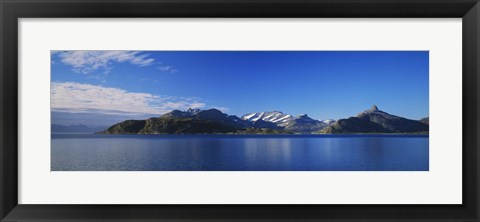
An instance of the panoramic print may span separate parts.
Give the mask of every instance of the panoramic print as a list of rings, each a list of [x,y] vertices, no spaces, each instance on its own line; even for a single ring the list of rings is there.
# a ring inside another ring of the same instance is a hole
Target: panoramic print
[[[51,171],[429,171],[429,51],[123,51],[72,50],[68,51],[51,51]]]

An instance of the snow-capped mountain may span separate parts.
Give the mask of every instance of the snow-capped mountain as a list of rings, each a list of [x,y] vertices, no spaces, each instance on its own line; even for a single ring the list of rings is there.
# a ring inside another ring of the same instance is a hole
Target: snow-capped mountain
[[[289,114],[285,114],[279,111],[273,111],[269,112],[259,112],[247,114],[242,116],[241,118],[246,121],[254,123],[253,127],[261,128],[282,129],[287,130],[298,133],[307,133],[317,131],[322,129],[334,123],[334,120],[315,120],[307,116],[306,114],[295,117]]]
[[[282,113],[283,112],[277,111],[273,111],[269,112],[262,112],[250,113],[242,116],[241,118],[246,121],[255,122],[260,119],[264,121],[274,123],[279,126],[286,126],[290,121],[294,119],[295,118],[291,115]]]

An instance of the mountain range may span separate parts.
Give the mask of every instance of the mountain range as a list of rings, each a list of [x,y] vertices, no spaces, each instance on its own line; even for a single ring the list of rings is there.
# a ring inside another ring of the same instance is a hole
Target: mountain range
[[[92,133],[100,131],[105,129],[106,128],[108,127],[104,126],[88,126],[80,124],[76,125],[66,125],[56,124],[52,124],[51,127],[51,132],[57,132],[66,133],[64,132],[73,133]]]
[[[342,133],[428,133],[428,117],[425,124],[425,118],[421,121],[408,119],[389,114],[380,110],[374,105],[371,109],[363,111],[356,116],[336,121],[332,120],[316,120],[311,118],[305,114],[295,117],[278,111],[251,113],[238,117],[234,115],[229,115],[216,109],[201,110],[199,109],[189,109],[185,111],[174,110],[159,117],[155,117],[144,120],[128,120],[112,125],[105,130],[97,133],[106,134],[319,134]]]

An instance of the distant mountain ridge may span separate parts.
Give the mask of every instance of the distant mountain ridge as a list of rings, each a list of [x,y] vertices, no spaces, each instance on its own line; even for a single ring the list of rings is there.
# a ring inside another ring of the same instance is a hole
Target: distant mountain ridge
[[[78,133],[92,133],[97,132],[103,130],[107,128],[107,126],[88,126],[80,124],[74,125],[66,125],[56,124],[52,124],[51,127],[51,131],[54,132],[59,132]]]
[[[355,117],[336,121],[332,120],[326,120],[322,121],[313,119],[306,114],[295,117],[289,114],[285,114],[279,111],[262,112],[245,114],[240,118],[234,115],[229,115],[216,109],[201,110],[199,109],[189,109],[185,111],[174,110],[159,117],[150,118],[145,120],[129,120],[118,123],[99,133],[110,134],[214,134],[218,133],[225,134],[290,134],[335,133],[371,133],[428,132],[428,125],[416,120],[411,120],[389,114],[380,110],[375,105],[372,108],[360,113]]]

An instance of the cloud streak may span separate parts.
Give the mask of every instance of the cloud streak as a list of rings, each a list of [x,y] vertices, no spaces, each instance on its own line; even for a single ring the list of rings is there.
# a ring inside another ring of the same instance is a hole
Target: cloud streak
[[[179,72],[179,70],[174,68],[173,66],[158,66],[160,67],[156,67],[161,71],[164,72],[168,72],[173,74]]]
[[[137,51],[109,51],[87,50],[76,50],[74,51],[52,51],[52,56],[58,56],[59,60],[63,63],[72,67],[72,70],[79,73],[88,74],[98,70],[103,69],[103,71],[108,73],[112,67],[112,63],[122,63],[127,62],[133,65],[136,65],[142,67],[151,65],[155,63],[155,59],[148,56],[150,55]]]
[[[160,115],[175,109],[185,110],[189,108],[202,108],[207,105],[195,98],[171,97],[156,95],[145,93],[131,92],[121,89],[88,84],[84,84],[71,82],[55,82],[51,84],[51,111],[75,113],[97,113],[115,115]]]

